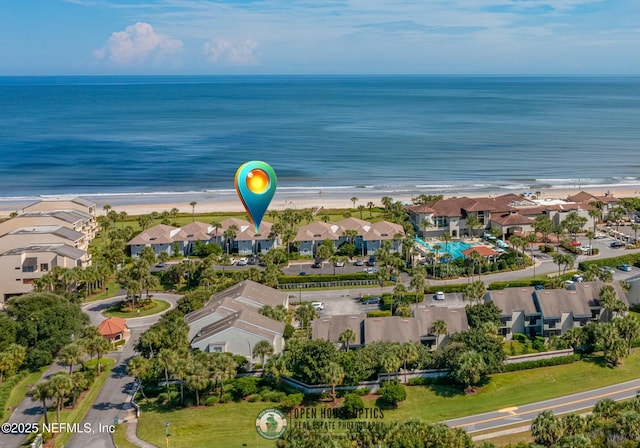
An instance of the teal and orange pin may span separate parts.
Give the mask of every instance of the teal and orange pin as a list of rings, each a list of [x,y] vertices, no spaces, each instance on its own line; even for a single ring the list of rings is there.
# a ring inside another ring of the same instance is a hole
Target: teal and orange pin
[[[261,161],[250,161],[240,166],[237,171],[235,177],[234,182],[237,193],[246,210],[250,220],[254,225],[256,233],[257,233],[263,217],[274,195],[277,184],[277,179],[274,169],[268,164]]]

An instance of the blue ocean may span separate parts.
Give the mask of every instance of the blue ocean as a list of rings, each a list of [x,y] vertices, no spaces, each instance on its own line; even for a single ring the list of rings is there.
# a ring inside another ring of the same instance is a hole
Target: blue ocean
[[[60,194],[100,195],[175,192],[211,192],[232,190],[235,171],[242,162],[258,159],[270,163],[278,175],[279,189],[362,190],[380,191],[381,195],[397,192],[463,192],[501,189],[533,191],[539,188],[640,185],[640,77],[323,76],[141,77],[0,77],[0,197],[5,199]]]

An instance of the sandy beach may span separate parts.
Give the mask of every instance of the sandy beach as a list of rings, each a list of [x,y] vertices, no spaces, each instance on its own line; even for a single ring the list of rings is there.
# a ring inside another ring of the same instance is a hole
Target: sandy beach
[[[130,215],[148,214],[154,211],[159,212],[176,208],[184,213],[191,213],[192,209],[190,202],[196,201],[195,213],[220,212],[241,212],[245,210],[234,191],[210,193],[202,192],[150,194],[138,194],[98,196],[83,196],[96,202],[99,214],[103,213],[103,206],[108,204],[118,211],[124,211]],[[328,190],[291,190],[276,193],[270,205],[269,210],[317,208],[333,209],[338,208],[354,208],[350,197],[357,196],[356,207],[363,204],[365,208],[370,201],[379,207],[382,196],[390,196],[395,200],[409,203],[417,195],[399,192],[396,194],[376,191],[364,190],[359,194],[346,194]],[[627,197],[640,196],[640,185],[586,187],[578,189],[540,189],[542,199],[563,199],[580,191],[586,191],[595,195],[602,195],[608,192],[616,197]],[[18,212],[27,205],[38,200],[33,198],[23,198],[21,199],[0,199],[0,217],[7,217],[13,212]],[[459,194],[446,193],[444,197],[461,196],[473,197],[502,195],[509,193],[522,194],[522,191],[501,190],[489,192],[463,192]],[[46,199],[69,198],[74,196],[47,196]]]

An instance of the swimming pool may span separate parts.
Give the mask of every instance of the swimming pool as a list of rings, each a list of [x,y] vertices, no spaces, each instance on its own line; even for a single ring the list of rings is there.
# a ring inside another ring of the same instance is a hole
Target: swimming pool
[[[448,253],[455,259],[460,258],[464,258],[463,251],[472,247],[470,244],[464,242],[458,241],[452,241],[448,243]],[[414,241],[422,246],[426,249],[432,252],[436,252],[431,245],[420,238],[416,237],[415,236]],[[437,242],[441,247],[439,254],[444,253],[447,246],[446,242]]]

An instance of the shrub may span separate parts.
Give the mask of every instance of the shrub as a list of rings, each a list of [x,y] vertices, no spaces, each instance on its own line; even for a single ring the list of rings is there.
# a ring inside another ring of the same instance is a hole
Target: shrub
[[[245,377],[236,379],[233,386],[233,394],[235,399],[241,399],[247,396],[254,394],[257,390],[257,384],[260,380],[259,378],[249,377]]]
[[[262,400],[262,397],[258,394],[253,394],[247,397],[247,401],[252,402],[257,402]]]
[[[355,418],[358,416],[358,412],[364,409],[364,403],[360,396],[354,393],[349,393],[345,395],[341,410],[345,418]]]
[[[418,386],[431,384],[431,380],[428,378],[423,377],[419,377],[417,378],[412,378],[408,380],[408,386]]]
[[[385,310],[383,311],[373,311],[367,312],[367,317],[384,317],[391,316],[391,310]]]
[[[369,388],[366,387],[362,388],[356,389],[352,392],[360,396],[364,396],[369,394],[371,391]]]
[[[286,324],[284,329],[283,336],[285,340],[287,340],[291,338],[295,333],[295,327],[294,327],[290,324]]]
[[[523,343],[527,340],[527,336],[525,334],[519,333],[514,333],[513,335],[513,339],[518,342]]]
[[[383,406],[392,407],[396,407],[398,403],[406,399],[406,391],[404,386],[395,381],[387,381],[379,388],[380,398],[378,399]]]
[[[221,403],[227,403],[233,400],[233,395],[230,393],[225,393],[219,398],[218,402]]]
[[[211,406],[215,405],[218,401],[218,396],[213,395],[208,397],[204,400],[204,405],[209,406]]]
[[[296,393],[294,394],[287,395],[280,401],[280,405],[283,409],[288,410],[292,409],[298,406],[302,403],[304,396],[302,393]]]
[[[570,364],[579,360],[580,356],[576,354],[570,355],[547,359],[538,360],[532,361],[527,361],[518,363],[501,365],[500,372],[507,372],[531,369],[535,368],[568,364]]]

